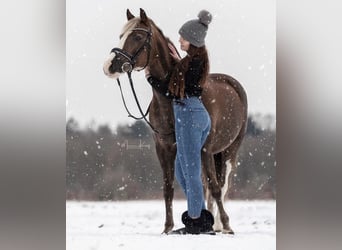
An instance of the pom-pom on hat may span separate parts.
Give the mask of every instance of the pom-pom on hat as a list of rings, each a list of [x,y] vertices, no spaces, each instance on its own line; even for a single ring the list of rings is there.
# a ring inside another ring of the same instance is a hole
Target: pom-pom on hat
[[[191,20],[187,22],[180,28],[179,33],[184,39],[188,41],[193,45],[197,47],[201,47],[205,45],[205,38],[207,33],[208,27],[212,20],[212,15],[206,10],[201,10],[198,15],[198,19]]]

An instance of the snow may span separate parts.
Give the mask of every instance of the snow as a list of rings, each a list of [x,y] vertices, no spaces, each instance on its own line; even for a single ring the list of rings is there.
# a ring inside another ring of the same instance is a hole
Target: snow
[[[136,249],[163,250],[185,249],[189,250],[194,249],[198,250],[223,249],[245,250],[250,249],[256,250],[260,249],[265,250],[276,249],[276,201],[230,201],[225,203],[225,208],[229,213],[231,226],[235,232],[235,235],[228,235],[218,234],[214,236],[206,235],[169,235],[161,234],[164,222],[164,201],[160,200],[150,201],[100,202],[82,202],[70,201],[66,202],[66,250],[98,250],[113,249],[132,250]],[[173,202],[174,211],[175,229],[183,226],[180,220],[180,216],[186,207],[186,202],[182,200]]]

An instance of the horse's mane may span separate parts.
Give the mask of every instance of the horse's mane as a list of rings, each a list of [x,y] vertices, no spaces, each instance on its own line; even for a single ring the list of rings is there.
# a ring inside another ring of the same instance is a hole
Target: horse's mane
[[[151,22],[152,27],[156,29],[165,39],[166,37],[164,35],[162,30],[156,25],[152,19],[149,19],[150,24]]]
[[[159,35],[160,42],[161,41],[165,41],[165,44],[162,44],[165,46],[160,46],[160,44],[158,48],[160,53],[161,52],[162,53],[161,57],[167,59],[167,58],[170,60],[166,60],[167,65],[162,65],[167,67],[168,68],[173,67],[176,63],[176,62],[170,55],[170,51],[168,47],[168,43],[172,44],[175,48],[174,44],[169,38],[165,36],[162,30],[156,25],[152,19],[149,19],[149,20],[151,24],[152,32]],[[178,54],[178,51],[177,52]],[[163,64],[163,61],[162,62]]]
[[[159,33],[161,40],[166,40],[168,42],[172,43],[170,39],[164,35],[163,31],[156,25],[152,19],[149,19],[150,23],[151,23],[152,31],[153,32],[155,33],[153,34],[157,34]],[[154,29],[156,30],[153,30]],[[155,32],[156,31],[158,32]]]

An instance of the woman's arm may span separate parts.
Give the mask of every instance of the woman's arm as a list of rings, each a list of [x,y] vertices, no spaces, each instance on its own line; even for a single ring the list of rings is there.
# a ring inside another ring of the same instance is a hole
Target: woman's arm
[[[165,96],[169,98],[173,98],[173,96],[171,96],[168,90],[168,82],[163,82],[156,78],[151,75],[148,67],[146,67],[145,70],[145,76],[147,80],[153,88],[157,90],[160,93]]]

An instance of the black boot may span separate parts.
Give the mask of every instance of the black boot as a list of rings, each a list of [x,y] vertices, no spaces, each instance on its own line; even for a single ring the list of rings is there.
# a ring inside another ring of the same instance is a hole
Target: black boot
[[[170,232],[169,234],[206,234],[215,235],[215,233],[212,227],[214,223],[214,219],[211,213],[207,210],[202,210],[199,218],[193,219],[189,216],[187,211],[182,214],[182,221],[185,226],[184,228],[181,228]]]
[[[214,235],[216,234],[214,230],[213,231],[214,218],[210,211],[204,209],[204,210],[201,211],[201,216],[202,220],[200,229],[200,233],[203,234],[209,234]]]

